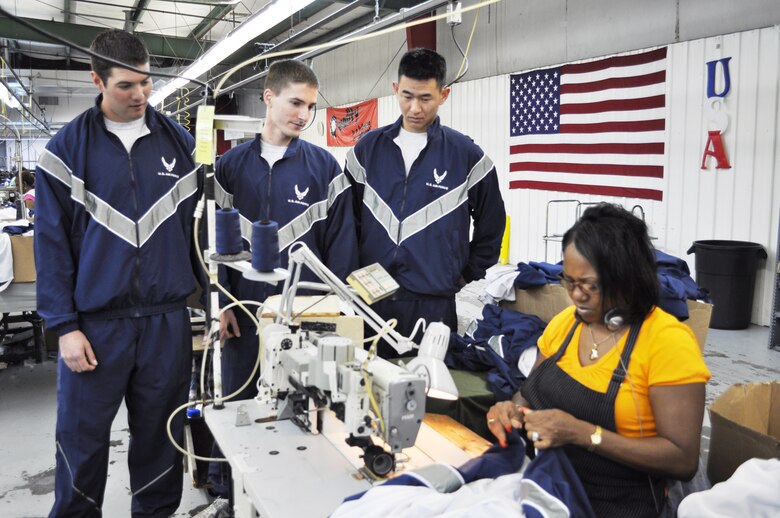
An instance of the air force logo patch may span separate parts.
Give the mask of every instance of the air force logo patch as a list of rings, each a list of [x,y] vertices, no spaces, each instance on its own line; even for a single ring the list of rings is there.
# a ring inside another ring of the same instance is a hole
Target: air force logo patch
[[[446,177],[448,172],[445,170],[442,174],[438,174],[437,168],[434,168],[433,173],[433,179],[435,183],[426,182],[426,186],[439,189],[446,190],[450,188],[445,185],[440,185]]]

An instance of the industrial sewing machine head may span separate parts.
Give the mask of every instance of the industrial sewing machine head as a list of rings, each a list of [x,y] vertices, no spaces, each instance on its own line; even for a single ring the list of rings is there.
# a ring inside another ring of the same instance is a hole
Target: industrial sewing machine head
[[[366,467],[376,475],[385,476],[395,468],[395,454],[408,447],[413,446],[423,419],[425,404],[425,380],[420,376],[378,357],[369,358],[367,353],[349,339],[336,335],[317,336],[279,324],[271,324],[264,328],[262,340],[264,345],[264,370],[261,376],[257,400],[270,418],[289,419],[307,432],[320,433],[324,412],[332,411],[348,433],[347,444],[363,448]],[[373,442],[372,436],[378,437],[386,444],[389,451]]]

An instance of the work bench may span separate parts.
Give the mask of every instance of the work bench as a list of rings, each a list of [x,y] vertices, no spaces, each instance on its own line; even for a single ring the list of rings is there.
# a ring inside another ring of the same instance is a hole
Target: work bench
[[[37,363],[43,362],[47,356],[46,346],[43,336],[43,322],[36,310],[36,282],[25,282],[23,283],[12,283],[4,290],[0,292],[0,312],[2,316],[0,333],[4,338],[11,330],[8,324],[27,323],[31,325],[33,333],[33,350],[32,355]],[[19,328],[15,328],[13,332],[18,332]],[[0,355],[0,361],[4,357]]]
[[[208,407],[204,413],[206,423],[232,468],[235,518],[285,518],[294,516],[327,517],[349,496],[370,489],[376,482],[363,472],[362,449],[346,445],[343,427],[331,412],[325,412],[322,434],[316,435],[303,431],[289,420],[258,422],[259,407],[253,400],[237,402],[228,402],[219,410]],[[491,444],[445,415],[426,414],[414,447],[403,450],[399,457],[399,472],[424,466],[437,461],[457,466],[484,452]]]

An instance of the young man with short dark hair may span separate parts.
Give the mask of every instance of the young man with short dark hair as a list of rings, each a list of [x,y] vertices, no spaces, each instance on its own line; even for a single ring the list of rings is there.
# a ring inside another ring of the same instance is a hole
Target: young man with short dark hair
[[[35,237],[38,310],[49,328],[59,335],[55,502],[49,516],[100,516],[107,478],[111,425],[123,399],[127,407],[130,442],[128,453],[133,517],[168,517],[179,507],[183,480],[181,455],[168,440],[165,423],[173,410],[187,401],[191,364],[192,339],[186,297],[195,290],[191,251],[193,215],[200,189],[200,176],[192,157],[194,139],[179,125],[154,110],[147,102],[153,85],[148,73],[140,73],[93,57],[91,78],[100,92],[94,105],[57,132],[40,156],[36,175],[37,207]],[[149,68],[149,54],[140,39],[119,29],[99,33],[90,47],[97,53],[146,72]],[[181,443],[183,434],[183,415],[180,411],[172,423],[173,436]]]
[[[254,140],[231,149],[218,162],[216,168],[216,200],[222,208],[239,209],[245,248],[251,243],[251,223],[260,220],[272,220],[278,223],[281,266],[287,268],[289,246],[295,242],[304,242],[342,281],[356,268],[357,254],[354,214],[348,180],[335,159],[329,152],[299,138],[300,133],[305,129],[316,106],[319,84],[316,75],[308,65],[296,60],[275,61],[270,67],[262,97],[267,109],[264,127]],[[238,389],[249,377],[258,353],[257,330],[243,311],[226,310],[220,321],[220,333],[224,343],[222,360],[223,392],[227,395]],[[264,301],[268,296],[280,293],[284,283],[279,282],[276,286],[244,279],[239,271],[222,268],[220,276],[228,290],[239,300]],[[228,481],[224,471],[212,462],[209,475],[215,494],[226,494]],[[246,399],[257,395],[256,383],[250,383],[246,389],[234,399]],[[302,280],[319,281],[304,267]]]
[[[446,62],[442,56],[430,49],[412,49],[400,61],[397,83],[393,87],[403,114],[394,124],[374,130],[363,137],[347,156],[346,170],[353,185],[359,230],[359,265],[363,266],[379,262],[402,287],[395,294],[374,304],[373,309],[385,319],[395,318],[399,321],[395,330],[408,337],[420,317],[428,322],[441,321],[457,332],[455,295],[466,283],[484,277],[486,269],[497,262],[505,224],[505,213],[496,171],[492,162],[470,138],[439,123],[438,110],[448,98],[451,89],[445,86]],[[394,357],[398,354],[384,341],[379,348],[380,357]],[[473,233],[470,238],[470,228],[473,221]]]

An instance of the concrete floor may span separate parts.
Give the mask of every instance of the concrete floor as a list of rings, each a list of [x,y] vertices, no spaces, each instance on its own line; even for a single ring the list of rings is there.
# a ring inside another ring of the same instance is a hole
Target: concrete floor
[[[0,422],[4,428],[0,445],[0,518],[33,518],[46,516],[53,502],[54,474],[54,434],[56,411],[56,363],[51,360],[41,364],[16,364],[0,371]],[[708,404],[733,383],[780,380],[780,352],[767,348],[769,331],[766,327],[752,326],[746,330],[736,331],[710,330],[705,349],[705,359],[713,375],[707,390]],[[126,461],[128,434],[125,410],[123,406],[112,427],[111,461],[103,515],[111,518],[129,516],[130,493]],[[174,517],[192,517],[208,506],[209,499],[203,490],[193,488],[189,476],[185,474],[184,492],[180,508]],[[470,319],[480,314],[482,305],[476,300],[482,289],[478,282],[464,288],[458,301],[459,325],[461,333]],[[705,416],[702,449],[706,457],[709,436],[709,418]]]

